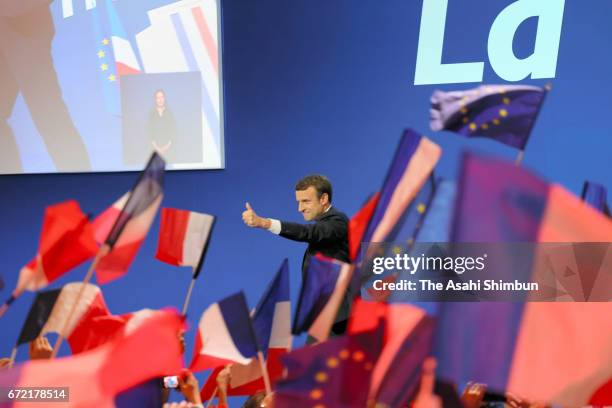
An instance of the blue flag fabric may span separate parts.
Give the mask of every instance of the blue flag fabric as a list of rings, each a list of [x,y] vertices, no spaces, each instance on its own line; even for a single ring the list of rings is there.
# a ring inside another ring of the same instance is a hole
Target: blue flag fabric
[[[385,253],[377,253],[376,256],[394,257],[398,253],[405,253],[409,252],[422,225],[434,197],[435,190],[436,186],[432,175],[427,180],[413,200],[408,206],[406,210],[398,219],[393,229],[389,234],[387,238],[388,243],[393,241],[394,245],[384,245]],[[371,259],[364,259],[361,268],[358,281],[363,288],[360,295],[366,300],[371,300],[382,301],[387,300],[392,293],[391,291],[373,291],[372,284],[374,280],[382,279],[389,282],[396,281],[398,276],[397,271],[387,271],[382,274],[375,275],[372,273],[373,267]]]
[[[298,349],[282,357],[283,362],[287,370],[287,376],[278,382],[275,391],[275,407],[289,407],[322,406],[343,408],[352,407],[365,407],[367,400],[373,369],[381,351],[383,342],[384,325],[382,321],[375,329],[335,338],[313,346]]]
[[[583,188],[581,197],[584,201],[592,206],[599,211],[605,214],[610,215],[609,209],[607,203],[607,190],[603,185],[589,181],[585,181]]]
[[[429,315],[425,315],[414,328],[400,346],[379,387],[375,398],[377,403],[382,403],[386,406],[391,407],[404,407],[415,394],[422,374],[421,368],[424,360],[431,354],[431,350],[434,337],[435,319]]]
[[[147,165],[141,174],[138,180],[130,192],[129,197],[124,207],[115,222],[105,241],[111,248],[115,245],[126,225],[131,219],[147,210],[163,192],[163,183],[165,168],[165,162],[163,158],[155,152],[149,160]]]
[[[292,326],[292,334],[297,335],[308,330],[330,299],[336,287],[340,274],[341,264],[313,257],[311,259],[303,281],[294,318],[294,322]]]
[[[541,220],[545,210],[549,187],[546,183],[530,172],[511,163],[477,155],[465,153],[460,175],[451,236],[453,242],[536,242]]]
[[[245,357],[251,357],[256,355],[258,350],[257,342],[251,320],[248,311],[246,299],[243,292],[241,291],[219,301],[218,306],[228,332],[237,350]]]
[[[290,288],[289,285],[289,270],[288,259],[284,259],[279,270],[263,295],[255,309],[252,319],[253,325],[260,349],[266,356],[272,333],[272,329],[277,311],[277,305],[281,302],[287,302],[287,307],[290,300],[289,295]]]
[[[430,124],[432,131],[447,130],[470,137],[484,137],[493,139],[523,151],[545,97],[547,91],[540,87],[521,85],[484,85],[471,90],[446,92],[435,91],[431,97]]]

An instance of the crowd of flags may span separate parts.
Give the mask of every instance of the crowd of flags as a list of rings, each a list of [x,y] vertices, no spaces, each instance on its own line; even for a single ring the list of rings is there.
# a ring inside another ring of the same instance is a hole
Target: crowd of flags
[[[466,152],[456,181],[436,179],[434,170],[443,150],[426,137],[409,128],[402,135],[380,190],[368,198],[349,223],[350,264],[319,256],[312,259],[304,275],[293,317],[291,311],[288,262],[285,258],[254,309],[250,310],[241,290],[208,306],[199,319],[189,370],[193,371],[214,370],[200,392],[204,401],[216,395],[215,375],[229,364],[232,375],[228,395],[251,395],[259,390],[274,391],[276,407],[364,407],[372,402],[401,408],[416,397],[424,361],[431,355],[438,359],[437,375],[458,385],[478,380],[501,392],[506,390],[539,402],[577,405],[612,398],[610,387],[612,360],[612,303],[408,303],[396,294],[367,291],[369,250],[362,242],[396,243],[392,250],[407,251],[417,242],[612,242],[612,224],[604,186],[586,181],[580,198],[558,185],[549,183],[514,163]],[[173,208],[162,208],[156,258],[177,267],[191,267],[192,279],[181,314],[172,310],[142,310],[115,316],[107,307],[100,287],[89,282],[95,270],[99,286],[121,278],[129,269],[162,204],[165,161],[154,153],[132,189],[91,221],[72,200],[46,208],[38,250],[34,258],[20,271],[17,286],[0,312],[4,313],[24,290],[38,291],[13,349],[13,361],[19,346],[51,331],[60,335],[53,355],[64,337],[74,353],[70,357],[24,363],[0,373],[0,387],[70,385],[70,402],[75,406],[111,406],[153,388],[153,379],[183,370],[181,336],[186,329],[186,310],[205,257],[216,219],[213,215]],[[469,91],[433,93],[431,129],[490,138],[524,151],[548,89],[509,85],[480,87]],[[346,293],[354,299],[346,335],[329,338],[332,325]],[[91,261],[85,280],[49,290],[42,290],[79,264]],[[307,332],[315,344],[292,350],[292,336]],[[580,288],[588,301],[593,284]],[[393,274],[382,277],[389,282],[399,278]]]

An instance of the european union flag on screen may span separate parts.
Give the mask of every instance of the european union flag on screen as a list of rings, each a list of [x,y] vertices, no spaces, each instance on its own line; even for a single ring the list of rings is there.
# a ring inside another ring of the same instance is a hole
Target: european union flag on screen
[[[524,150],[548,89],[533,86],[521,85],[484,85],[477,88],[464,91],[455,91],[449,92],[435,91],[431,98],[430,123],[431,129],[435,131],[447,130],[471,137],[484,137],[493,139],[520,150]]]

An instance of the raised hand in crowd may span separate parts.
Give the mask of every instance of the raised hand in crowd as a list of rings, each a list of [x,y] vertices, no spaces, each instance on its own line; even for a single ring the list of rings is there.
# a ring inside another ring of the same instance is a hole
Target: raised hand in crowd
[[[437,363],[435,359],[430,357],[424,361],[420,386],[412,408],[442,408],[442,399],[434,393],[435,379],[435,370]]]
[[[9,358],[0,358],[0,370],[8,369],[9,368],[11,363],[11,359]]]
[[[227,389],[229,385],[231,378],[230,366],[228,365],[221,370],[218,374],[216,378],[218,393],[219,406],[228,406],[227,397]]]
[[[53,349],[48,340],[45,336],[39,336],[29,344],[29,356],[31,360],[49,359],[53,353]]]
[[[179,381],[179,388],[181,392],[184,396],[188,402],[195,404],[202,404],[200,395],[200,391],[199,384],[196,378],[190,371],[185,369],[182,374],[178,379]]]

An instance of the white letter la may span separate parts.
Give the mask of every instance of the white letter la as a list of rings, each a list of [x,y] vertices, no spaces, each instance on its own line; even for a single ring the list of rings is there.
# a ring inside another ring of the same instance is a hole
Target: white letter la
[[[558,52],[565,0],[518,0],[507,7],[498,15],[491,28],[488,43],[488,52],[492,67],[501,78],[510,81],[517,81],[525,78],[530,74],[535,78],[551,78],[555,76]],[[448,0],[423,0],[423,4],[414,85],[474,82],[482,82],[484,62],[441,64]],[[533,54],[527,58],[520,60],[515,57],[512,47],[515,33],[521,23],[531,17],[538,17],[538,27]]]
[[[519,0],[505,8],[497,17],[491,28],[488,41],[488,52],[491,65],[497,74],[502,78],[508,81],[519,81],[531,75],[531,79],[544,78],[555,78],[557,61],[562,25],[565,0]],[[538,17],[538,25],[535,42],[534,52],[528,57],[521,60],[516,57],[513,52],[513,42],[516,31],[522,22],[531,17]]]

